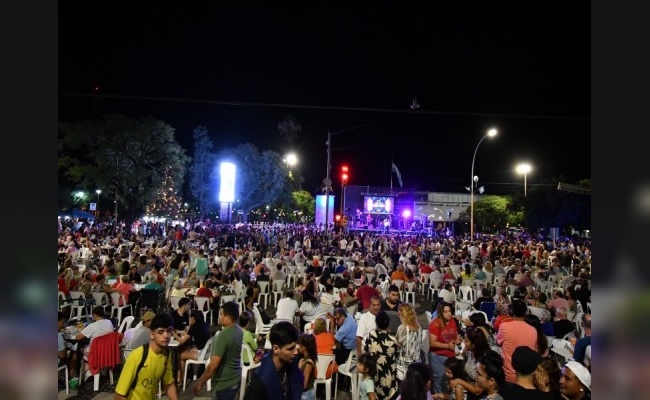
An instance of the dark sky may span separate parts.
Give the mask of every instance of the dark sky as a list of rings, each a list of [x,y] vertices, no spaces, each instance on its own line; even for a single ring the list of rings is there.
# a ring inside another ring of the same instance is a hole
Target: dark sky
[[[337,188],[340,165],[349,164],[352,185],[389,186],[392,158],[400,170],[405,186],[418,190],[464,192],[471,176],[472,155],[480,139],[492,125],[499,130],[498,136],[479,145],[474,171],[488,194],[507,194],[523,190],[523,177],[513,171],[518,161],[528,161],[534,169],[528,176],[528,190],[545,179],[562,175],[569,184],[591,177],[590,5],[577,2],[524,6],[518,3],[461,3],[453,8],[430,2],[418,6],[383,2],[295,2],[292,6],[262,5],[224,5],[220,2],[140,2],[118,3],[110,2],[60,2],[59,7],[59,120],[69,122],[87,118],[95,111],[117,111],[135,119],[149,114],[175,127],[178,141],[192,153],[191,131],[200,124],[208,128],[217,148],[250,141],[261,149],[297,152],[305,181],[303,188],[315,194],[326,172],[326,132],[341,132],[332,138],[332,175]],[[302,138],[292,146],[280,140],[276,125],[286,115],[292,115],[302,123]],[[409,107],[415,97],[420,108],[412,112]],[[96,84],[102,97],[91,97]]]

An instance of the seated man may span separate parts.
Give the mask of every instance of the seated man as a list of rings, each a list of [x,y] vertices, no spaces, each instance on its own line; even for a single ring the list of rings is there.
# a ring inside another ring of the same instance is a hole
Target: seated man
[[[297,302],[294,298],[294,291],[290,289],[286,289],[284,295],[284,297],[278,301],[275,320],[285,320],[294,323],[294,319],[299,307]]]
[[[88,357],[90,350],[90,345],[95,338],[109,333],[113,332],[115,328],[110,320],[106,318],[105,312],[103,306],[94,306],[92,313],[92,317],[93,321],[76,335],[74,339],[79,342],[78,344],[86,343],[87,338],[87,344],[81,350],[83,357]],[[83,375],[85,380],[91,376],[90,370],[88,369],[85,371],[81,371],[81,375]],[[89,364],[85,363],[85,367],[87,368]]]

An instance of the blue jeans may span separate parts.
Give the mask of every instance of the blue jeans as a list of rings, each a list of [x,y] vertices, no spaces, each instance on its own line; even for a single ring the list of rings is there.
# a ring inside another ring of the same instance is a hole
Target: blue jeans
[[[316,398],[316,389],[314,388],[311,389],[303,392],[301,396],[301,400],[315,400]]]
[[[429,363],[431,367],[432,371],[432,387],[433,393],[448,393],[448,388],[447,379],[445,375],[445,368],[444,363],[448,357],[440,355],[437,355],[429,351],[428,355]]]
[[[239,384],[224,390],[218,391],[214,390],[212,394],[212,399],[215,400],[234,400],[236,399],[236,395],[239,389]]]

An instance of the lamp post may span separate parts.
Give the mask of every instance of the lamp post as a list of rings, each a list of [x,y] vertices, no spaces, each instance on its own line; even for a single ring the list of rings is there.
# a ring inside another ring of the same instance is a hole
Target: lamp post
[[[516,172],[524,175],[524,197],[528,196],[527,195],[527,173],[531,171],[532,168],[530,164],[526,163],[521,163],[516,166]]]
[[[102,191],[99,189],[96,190],[97,197],[96,212],[98,218],[99,216],[99,209],[98,205],[99,201],[99,195],[100,195]]]
[[[474,190],[475,182],[479,178],[474,176],[474,172],[475,158],[479,147],[482,142],[487,138],[496,136],[498,132],[495,128],[490,128],[487,132],[479,141],[476,147],[473,155],[471,171],[470,190],[470,236],[473,240],[474,226],[473,210],[474,198]]]

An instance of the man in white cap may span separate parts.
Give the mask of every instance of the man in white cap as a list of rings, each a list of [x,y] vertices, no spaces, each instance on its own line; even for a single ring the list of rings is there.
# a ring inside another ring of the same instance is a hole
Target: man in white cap
[[[568,361],[562,371],[562,375],[560,377],[560,390],[561,394],[570,400],[575,400],[586,399],[591,392],[591,376],[589,371],[581,364],[575,361]]]

